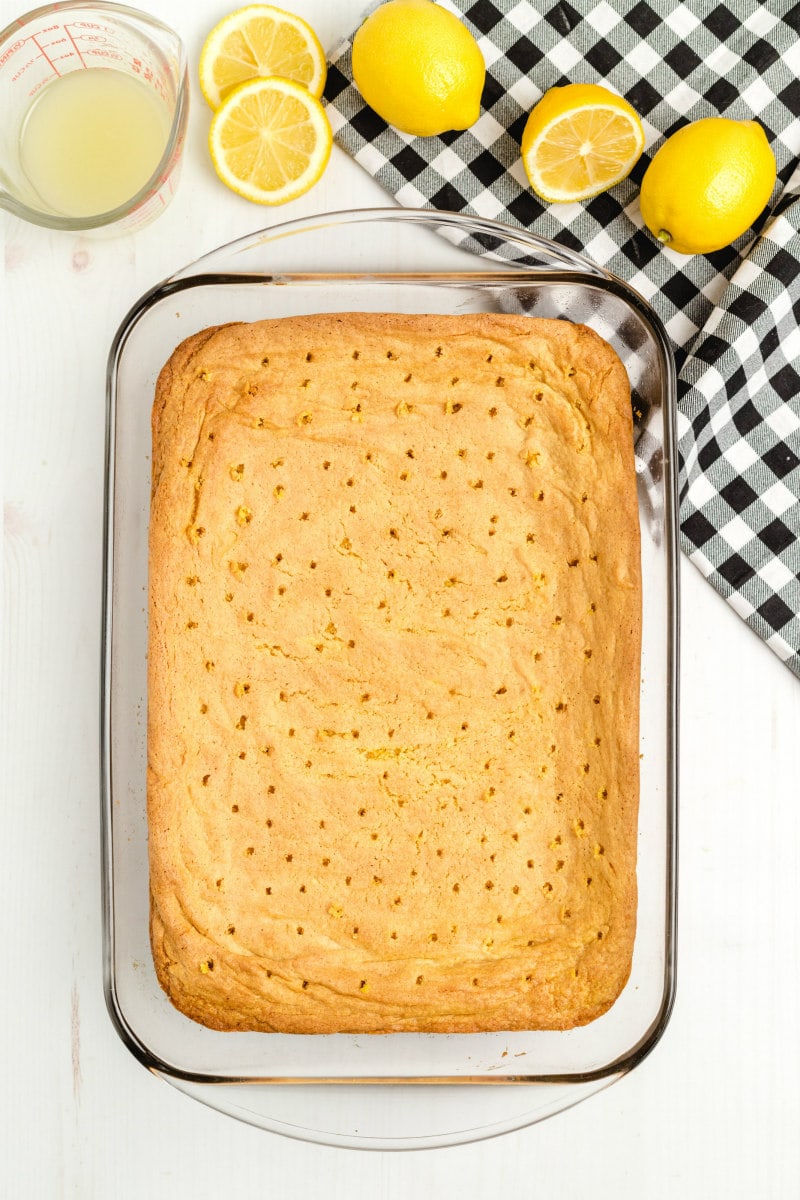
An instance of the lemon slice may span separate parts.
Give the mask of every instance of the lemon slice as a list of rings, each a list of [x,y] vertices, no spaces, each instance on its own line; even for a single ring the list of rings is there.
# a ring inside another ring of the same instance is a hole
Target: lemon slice
[[[523,164],[531,186],[543,199],[553,202],[571,202],[591,198],[627,177],[644,149],[644,135],[640,119],[630,103],[598,84],[571,84],[549,89],[535,107],[528,118],[521,143]]]
[[[216,174],[231,189],[247,199],[266,205],[282,204],[305,193],[318,181],[327,165],[332,145],[331,127],[321,103],[304,86],[287,79],[274,77],[252,80],[239,86],[226,97],[212,119],[209,134],[209,148]]]
[[[279,76],[301,83],[316,97],[321,96],[326,78],[326,60],[324,51],[313,29],[302,18],[270,5],[255,4],[236,10],[219,22],[209,34],[202,49],[199,62],[199,80],[202,93],[212,109],[216,110],[226,95],[237,85],[253,78]]]

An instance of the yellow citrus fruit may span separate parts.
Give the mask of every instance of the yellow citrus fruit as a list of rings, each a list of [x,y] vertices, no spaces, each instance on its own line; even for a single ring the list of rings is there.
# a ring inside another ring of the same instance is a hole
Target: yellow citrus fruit
[[[741,121],[711,116],[686,125],[670,136],[657,151],[643,178],[640,196],[641,215],[646,226],[662,243],[683,254],[711,253],[731,243],[749,228],[767,204],[776,180],[776,162],[763,128],[756,121]]]
[[[212,119],[209,135],[209,148],[213,164],[219,178],[234,191],[252,201],[267,205],[277,205],[302,195],[316,183],[327,166],[332,144],[331,126],[320,101],[299,83],[282,78],[253,79],[240,85],[225,98]]]
[[[226,95],[239,84],[253,78],[279,76],[304,84],[317,98],[321,96],[325,84],[327,65],[324,51],[313,29],[301,18],[274,6],[255,4],[238,9],[221,20],[208,35],[201,52],[199,63],[199,80],[202,93],[212,109],[216,110]]]
[[[390,0],[369,15],[354,35],[352,49],[352,69],[355,82],[366,102],[387,122],[403,132],[418,136],[432,136],[451,130],[466,129],[478,119],[485,76],[485,63],[477,42],[466,27],[456,16],[428,0]]]
[[[601,85],[577,83],[550,88],[531,111],[524,130],[521,144],[523,165],[532,188],[543,199],[553,202],[569,202],[587,199],[604,191],[626,178],[639,158],[644,147],[644,134],[638,114],[625,99]]]

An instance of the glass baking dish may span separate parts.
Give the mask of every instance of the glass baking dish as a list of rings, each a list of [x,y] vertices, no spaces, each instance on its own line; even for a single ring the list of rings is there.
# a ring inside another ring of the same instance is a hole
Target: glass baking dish
[[[634,291],[576,253],[497,223],[424,210],[377,209],[320,216],[269,228],[211,253],[147,293],[124,319],[109,355],[108,386],[102,744],[105,989],[110,1015],[125,1044],[145,1066],[204,1102],[254,1124],[314,1141],[385,1148],[452,1144],[518,1128],[563,1109],[621,1077],[644,1057],[662,1034],[671,1010],[675,976],[677,700],[677,588],[675,414],[675,370],[667,338],[656,315]],[[179,341],[210,324],[328,311],[354,310],[429,313],[520,312],[586,323],[611,342],[625,363],[631,381],[636,424],[644,589],[638,926],[631,979],[611,1011],[589,1025],[572,1031],[444,1035],[315,1036],[213,1032],[174,1010],[157,983],[149,947],[145,774],[146,764],[147,548],[150,472],[150,411],[157,374]]]

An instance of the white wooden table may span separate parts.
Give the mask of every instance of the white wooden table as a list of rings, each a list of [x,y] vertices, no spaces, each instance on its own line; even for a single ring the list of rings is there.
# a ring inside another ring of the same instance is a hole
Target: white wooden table
[[[0,213],[6,267],[0,297],[2,446],[5,510],[2,696],[3,935],[0,1196],[93,1199],[324,1195],[331,1200],[405,1195],[631,1198],[783,1197],[796,1196],[800,1174],[800,966],[800,685],[687,563],[682,574],[680,905],[678,999],[666,1034],[649,1058],[625,1080],[574,1109],[528,1130],[463,1148],[400,1154],[332,1150],[257,1131],[198,1105],[142,1070],[119,1041],[106,1014],[102,992],[99,851],[99,689],[105,361],[112,337],[126,310],[144,291],[205,251],[266,225],[322,210],[390,204],[382,190],[336,148],[324,179],[307,196],[279,211],[258,208],[226,191],[214,178],[204,149],[209,114],[194,81],[204,34],[227,9],[216,0],[152,0],[145,6],[178,29],[192,56],[193,105],[181,184],[167,213],[136,235],[107,240],[47,232]],[[327,48],[358,18],[363,0],[294,0],[294,9],[312,21]],[[20,13],[17,4],[0,0],[0,27]]]

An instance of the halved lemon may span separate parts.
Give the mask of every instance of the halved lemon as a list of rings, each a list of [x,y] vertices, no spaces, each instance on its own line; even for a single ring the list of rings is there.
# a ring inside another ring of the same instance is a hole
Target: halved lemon
[[[266,205],[278,205],[302,195],[319,180],[328,162],[332,144],[332,131],[326,114],[319,100],[302,85],[283,78],[253,79],[239,86],[225,98],[212,119],[209,135],[209,148],[214,167],[220,179],[231,189],[249,200]]]
[[[240,8],[221,20],[208,35],[201,52],[199,63],[199,79],[201,90],[212,109],[216,110],[233,88],[250,79],[280,76],[302,84],[316,97],[320,97],[324,88],[327,68],[325,54],[314,30],[302,18],[274,6],[257,4]]]
[[[644,149],[644,134],[638,114],[624,98],[597,84],[569,84],[548,90],[530,113],[521,142],[523,164],[531,186],[543,199],[552,202],[572,202],[590,198],[611,187],[628,176]]]

